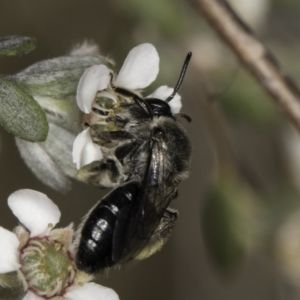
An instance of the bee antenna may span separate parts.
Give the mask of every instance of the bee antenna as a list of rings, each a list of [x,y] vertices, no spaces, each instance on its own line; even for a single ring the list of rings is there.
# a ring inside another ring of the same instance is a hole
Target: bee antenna
[[[188,53],[184,62],[179,78],[177,83],[174,89],[172,94],[166,99],[166,102],[170,102],[175,96],[181,85],[185,75],[188,65],[192,55],[192,52],[188,52]]]

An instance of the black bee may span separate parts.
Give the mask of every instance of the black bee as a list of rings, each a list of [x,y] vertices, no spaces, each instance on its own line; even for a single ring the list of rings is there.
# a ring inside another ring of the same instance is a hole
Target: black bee
[[[125,263],[133,259],[143,259],[153,254],[161,248],[168,238],[177,217],[177,212],[169,207],[170,202],[176,197],[178,184],[188,176],[191,147],[189,139],[179,119],[180,114],[174,116],[168,103],[176,94],[181,84],[191,56],[190,52],[186,59],[177,84],[173,92],[166,101],[160,99],[150,98],[144,99],[129,91],[115,87],[115,92],[132,99],[132,101],[121,103],[113,115],[108,117],[107,122],[112,122],[117,130],[95,133],[94,140],[104,149],[108,149],[103,160],[95,162],[83,167],[79,172],[82,179],[96,186],[115,186],[116,188],[96,204],[84,219],[78,235],[78,248],[76,256],[76,261],[78,268],[88,273],[94,273],[111,266]]]
[[[81,168],[77,175],[78,179],[100,188],[105,187],[116,187],[129,180],[133,180],[142,181],[145,173],[146,161],[147,154],[149,151],[149,143],[154,130],[158,130],[163,137],[162,141],[160,154],[163,159],[164,172],[161,175],[161,182],[166,181],[175,185],[188,176],[189,170],[189,164],[191,149],[189,139],[184,128],[181,123],[181,118],[190,119],[187,115],[181,113],[173,114],[169,103],[175,96],[182,82],[190,59],[192,54],[189,52],[184,63],[179,79],[172,94],[165,100],[153,98],[142,98],[138,95],[130,91],[120,88],[114,88],[114,92],[120,95],[120,99],[126,98],[130,101],[120,101],[113,109],[113,113],[105,119],[112,129],[104,131],[98,129],[97,125],[91,127],[92,131],[93,141],[101,147],[104,157],[101,161],[95,161]]]

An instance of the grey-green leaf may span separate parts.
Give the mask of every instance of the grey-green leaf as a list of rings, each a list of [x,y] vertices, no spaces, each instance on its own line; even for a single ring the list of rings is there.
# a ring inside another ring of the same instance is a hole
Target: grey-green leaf
[[[48,132],[48,123],[44,112],[34,99],[16,84],[0,76],[0,125],[4,127],[10,133],[25,140],[34,142],[43,141],[46,139]]]
[[[102,57],[82,56],[65,56],[39,62],[34,64],[17,74],[9,77],[10,79],[18,83],[29,93],[33,96],[48,97],[59,100],[66,100],[70,99],[73,101],[77,88],[80,77],[87,68],[93,65],[100,64],[104,64],[111,68],[113,68],[112,62]]]
[[[52,188],[61,192],[66,192],[71,189],[71,181],[69,177],[76,178],[77,170],[75,165],[72,160],[72,151],[74,140],[76,135],[56,125],[49,123],[49,132],[46,141],[41,143],[32,143],[16,138],[16,143],[21,155],[21,156],[26,164],[36,176],[41,181]]]
[[[26,164],[31,170],[38,179],[39,179],[45,184],[56,190],[63,192],[67,192],[71,187],[71,181],[60,167],[55,162],[46,151],[43,147],[41,143],[35,143],[27,142],[21,139],[16,138],[16,143],[20,152],[21,156],[24,160]]]
[[[7,36],[9,37],[4,37],[0,38],[0,56],[11,56],[25,54],[31,51],[35,48],[36,44],[36,40],[35,39],[30,37],[14,36]]]

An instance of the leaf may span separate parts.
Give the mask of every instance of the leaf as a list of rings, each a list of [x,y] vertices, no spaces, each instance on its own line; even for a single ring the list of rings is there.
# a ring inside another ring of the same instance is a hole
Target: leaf
[[[12,56],[17,55],[26,54],[34,49],[36,45],[36,39],[29,37],[13,36],[9,36],[7,37],[0,38],[0,56]]]
[[[81,118],[81,113],[76,103],[75,99],[78,83],[84,71],[90,66],[100,64],[104,64],[113,70],[113,62],[103,57],[70,55],[51,59],[35,63],[24,70],[15,75],[5,77],[16,83],[35,99],[44,110],[47,116],[48,121],[56,124],[72,132],[77,132],[82,129]]]
[[[10,133],[25,140],[34,142],[43,141],[46,139],[48,132],[48,123],[44,112],[34,99],[16,84],[0,76],[0,124]]]
[[[16,143],[22,157],[26,164],[31,170],[37,178],[47,185],[54,189],[62,192],[66,192],[71,189],[71,181],[60,167],[52,158],[46,151],[43,147],[43,143],[34,143],[28,142],[18,138],[16,138]]]
[[[102,57],[82,56],[64,56],[56,58],[42,61],[34,64],[24,70],[13,76],[10,76],[10,79],[19,83],[27,92],[33,96],[48,97],[59,100],[64,100],[73,99],[76,93],[79,80],[84,71],[90,66],[100,64],[104,64],[110,68],[113,68],[112,62]]]
[[[31,143],[18,138],[16,138],[16,144],[20,152],[22,158],[31,171],[33,172],[35,176],[45,184],[58,191],[63,192],[68,192],[71,188],[71,181],[69,177],[76,178],[77,170],[72,158],[72,153],[73,143],[75,139],[75,135],[64,129],[49,122],[49,132],[46,141],[41,143]]]

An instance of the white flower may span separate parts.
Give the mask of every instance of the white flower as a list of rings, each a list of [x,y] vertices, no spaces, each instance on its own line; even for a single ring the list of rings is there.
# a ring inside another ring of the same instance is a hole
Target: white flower
[[[133,48],[129,53],[117,77],[114,82],[114,86],[130,90],[135,90],[142,89],[148,86],[156,79],[159,69],[159,56],[154,46],[146,43]],[[94,65],[86,70],[80,79],[77,91],[77,104],[82,111],[88,114],[92,112],[92,106],[96,96],[97,92],[108,89],[113,71],[104,65]]]
[[[114,102],[118,101],[114,91],[114,87],[122,88],[130,91],[137,92],[141,89],[145,88],[155,80],[159,71],[159,56],[154,46],[150,44],[146,43],[138,46],[132,49],[127,56],[121,69],[115,80],[113,80],[113,71],[104,65],[95,65],[87,69],[82,76],[79,82],[77,90],[77,103],[79,108],[86,114],[91,114],[93,108],[97,108],[95,101],[97,95],[100,91],[103,97],[109,98]],[[99,159],[102,156],[100,146],[91,147],[91,139],[88,135],[88,129],[86,132],[78,135],[74,143],[73,150],[73,161],[77,166],[78,169],[89,163]],[[157,98],[165,101],[172,93],[173,89],[166,86],[162,86],[156,90],[146,98]],[[172,113],[175,114],[179,112],[181,108],[181,97],[177,94],[169,103]]]
[[[117,294],[111,289],[103,287],[94,283],[88,282],[92,278],[76,268],[72,252],[67,249],[72,249],[73,230],[70,226],[63,229],[52,229],[59,222],[61,214],[58,208],[46,195],[36,191],[25,189],[14,192],[8,199],[8,204],[14,214],[25,227],[19,226],[12,232],[0,227],[0,286],[2,278],[4,281],[6,273],[16,272],[16,279],[22,283],[26,293],[23,300],[34,300],[49,299],[57,297],[61,299],[76,300],[103,300],[119,300]]]
[[[89,133],[90,128],[86,128],[88,129],[83,130],[76,138],[73,145],[73,150],[72,154],[73,156],[73,160],[76,165],[77,169],[79,169],[83,166],[88,164],[96,160],[101,160],[103,157],[102,153],[98,145],[94,144]]]
[[[158,88],[153,92],[153,93],[146,97],[147,98],[156,98],[162,100],[166,100],[173,92],[173,88],[171,88],[167,86],[162,86]],[[177,92],[173,99],[169,102],[169,106],[171,107],[171,111],[174,115],[175,114],[179,113],[182,107],[181,98],[181,97]]]

